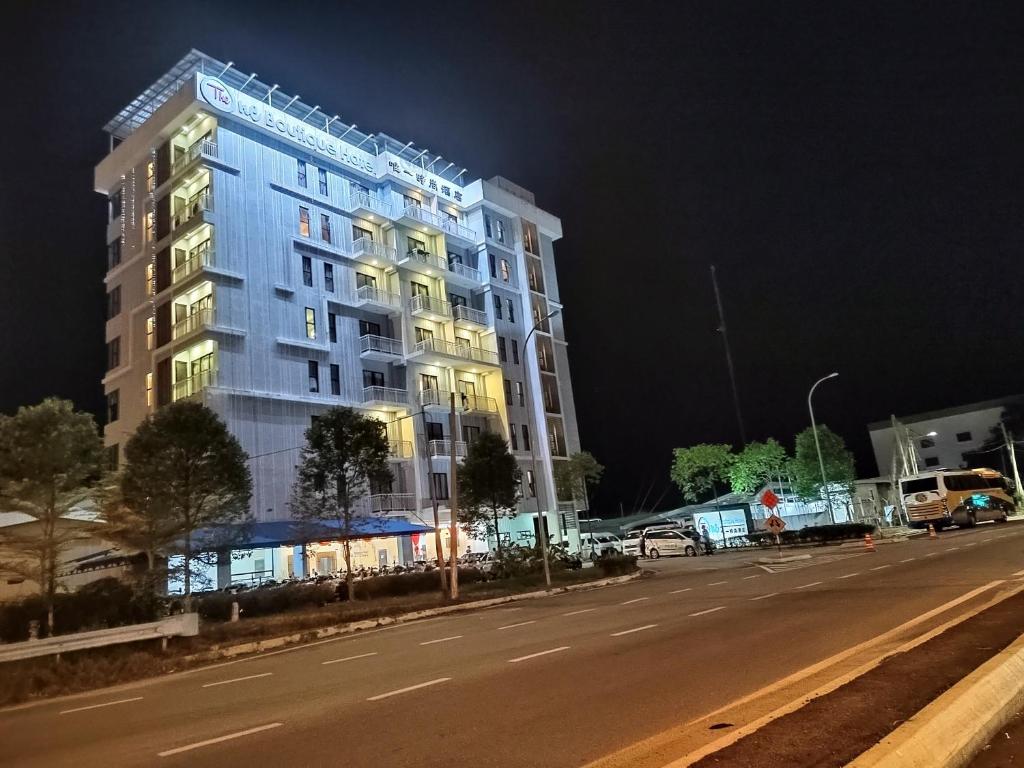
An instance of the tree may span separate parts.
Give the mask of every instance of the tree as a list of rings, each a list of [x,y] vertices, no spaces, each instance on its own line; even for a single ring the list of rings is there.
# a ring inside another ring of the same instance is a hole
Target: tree
[[[785,449],[774,439],[770,438],[764,442],[752,442],[746,445],[729,468],[728,475],[731,488],[734,493],[746,495],[753,494],[762,486],[781,474],[785,467],[787,456]]]
[[[492,532],[496,539],[498,555],[502,551],[499,529],[499,516],[514,516],[519,495],[521,472],[515,459],[509,452],[507,444],[501,436],[495,433],[488,432],[482,434],[470,445],[467,456],[458,473],[460,509],[460,519],[466,527],[477,532]]]
[[[167,568],[157,568],[158,562],[173,550],[180,537],[180,529],[161,498],[139,498],[134,495],[131,488],[125,488],[123,473],[119,473],[103,489],[101,500],[104,537],[125,547],[143,553],[146,558],[146,572],[141,584],[149,595],[163,591],[160,585],[166,584]]]
[[[213,564],[216,550],[243,543],[248,522],[252,482],[247,463],[248,457],[222,420],[206,406],[189,400],[179,400],[161,408],[144,420],[125,446],[124,470],[119,483],[125,514],[115,514],[112,526],[123,528],[136,522],[149,530],[137,530],[132,537],[154,552],[162,545],[181,555],[186,611],[191,608],[192,581],[198,574],[195,566]]]
[[[589,502],[589,485],[599,483],[605,468],[589,452],[583,451],[571,455],[567,461],[558,461],[554,463],[554,477],[559,499],[568,501],[578,499]]]
[[[688,448],[677,448],[674,452],[674,458],[670,473],[671,478],[679,488],[685,500],[691,502],[697,502],[710,491],[717,497],[719,488],[724,485],[730,468],[736,459],[731,450],[731,446],[726,444],[699,444]]]
[[[305,433],[306,444],[303,448],[290,504],[293,516],[316,538],[324,538],[324,523],[337,523],[337,534],[341,537],[346,568],[346,582],[349,601],[356,597],[351,559],[351,539],[362,534],[381,519],[367,504],[364,498],[372,487],[390,484],[393,478],[388,462],[388,442],[381,422],[344,407],[335,407],[320,416]]]
[[[103,462],[102,442],[93,419],[90,415],[75,411],[69,401],[49,397],[38,405],[20,408],[14,417],[0,416],[0,501],[8,510],[25,513],[37,524],[28,532],[0,531],[0,543],[8,555],[0,565],[0,569],[18,574],[39,584],[47,613],[47,629],[52,634],[54,623],[53,607],[62,555],[81,534],[61,519],[77,506],[89,500],[90,489],[100,479]]]
[[[803,501],[812,501],[825,499],[825,491],[822,485],[822,475],[815,443],[814,432],[810,426],[796,436],[794,457],[789,465],[790,473],[793,478],[794,490]],[[830,493],[838,486],[851,494],[856,476],[853,454],[846,448],[845,443],[841,437],[822,424],[817,426],[818,438],[820,443],[822,459]]]

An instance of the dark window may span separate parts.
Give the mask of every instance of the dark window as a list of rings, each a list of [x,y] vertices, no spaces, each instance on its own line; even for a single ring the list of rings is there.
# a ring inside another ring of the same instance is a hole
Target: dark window
[[[506,338],[499,336],[498,339],[499,355],[501,362],[507,362]]]
[[[489,254],[488,257],[489,263],[490,275],[493,279],[497,277],[496,266],[496,260],[494,254]]]
[[[320,194],[326,196],[328,195],[328,178],[326,169],[321,168],[318,169],[319,189]]]
[[[924,462],[926,467],[934,467],[939,465],[939,457],[926,457]]]
[[[356,274],[356,287],[359,288],[365,287],[376,288],[376,278],[377,277],[358,272]]]
[[[364,336],[368,335],[379,336],[381,335],[381,326],[377,323],[364,320],[359,320],[359,335]]]
[[[115,390],[107,394],[107,424],[112,423],[117,421],[119,417],[119,390]]]
[[[418,343],[433,340],[433,334],[432,330],[416,326],[415,329],[415,341]]]
[[[943,481],[948,491],[961,491],[980,490],[989,487],[988,483],[982,476],[973,474],[951,475],[944,475]]]
[[[536,489],[535,476],[533,470],[527,470],[525,474],[526,479],[526,483],[529,493],[529,497],[536,497]]]
[[[383,373],[377,371],[363,370],[363,387],[380,386],[384,386],[384,377]]]
[[[438,422],[427,422],[426,427],[426,431],[427,439],[431,441],[444,439],[443,425]]]
[[[108,244],[108,270],[118,266],[121,262],[121,240],[119,238]]]
[[[496,319],[503,319],[502,308],[502,301],[499,296],[495,295],[494,298],[494,310]]]
[[[531,450],[530,438],[530,434],[529,430],[528,425],[524,424],[522,426],[522,436],[523,448],[528,451]]]
[[[481,432],[480,426],[463,425],[462,430],[463,440],[468,446],[472,446],[479,437]]]
[[[512,299],[507,299],[508,318],[511,323],[515,323],[515,317],[514,304]]]
[[[959,432],[955,435],[958,442],[967,442],[972,440],[972,434],[969,430],[964,432]]]
[[[523,383],[520,381],[516,381],[516,389],[519,406],[524,407],[525,405],[525,396]]]
[[[467,301],[465,297],[455,294],[449,294],[449,300],[452,307],[459,306],[467,306]]]
[[[511,381],[506,378],[503,382],[505,397],[506,405],[510,406],[513,404],[512,393]]]
[[[906,495],[930,491],[936,491],[938,488],[937,478],[932,477],[923,478],[905,481],[902,484],[902,492]]]
[[[373,242],[373,233],[369,230],[363,228],[356,225],[352,225],[352,236],[353,242],[363,238],[369,241]]]
[[[517,340],[512,340],[511,343],[512,351],[512,355],[514,364],[520,364],[518,344]]]
[[[408,250],[409,252],[423,255],[428,253],[426,249],[426,243],[419,239],[411,237],[407,237]]]
[[[107,371],[112,370],[120,366],[120,337],[113,339],[107,343]]]
[[[448,475],[445,473],[432,473],[435,499],[442,500],[447,500],[449,497],[448,482]]]
[[[328,322],[329,338],[332,343],[337,343],[337,316],[333,313],[328,313]]]
[[[121,286],[115,286],[107,295],[107,320],[117,316],[121,311]]]
[[[109,206],[110,220],[112,221],[120,216],[122,211],[122,190],[119,190],[109,197]]]
[[[107,447],[106,451],[107,453],[107,468],[111,471],[117,471],[119,464],[119,446],[116,444]]]
[[[519,451],[518,442],[518,436],[516,426],[514,423],[510,423],[510,433],[511,451]]]
[[[301,160],[297,160],[297,184],[302,187],[307,187],[307,166],[306,161],[299,159]]]
[[[493,238],[492,231],[492,225],[490,216],[485,214],[485,230],[487,238]]]
[[[411,293],[413,297],[422,296],[429,296],[429,287],[425,284],[419,283],[414,281],[410,281]]]
[[[328,244],[332,242],[331,233],[331,224],[329,215],[325,214],[321,214],[321,239]]]
[[[313,286],[313,280],[312,261],[310,257],[304,256],[303,255],[302,260],[303,284],[307,286]]]
[[[934,448],[936,442],[931,438],[927,437],[920,440],[920,445],[922,449]]]
[[[337,364],[330,364],[330,370],[331,392],[332,395],[341,395],[340,374],[340,366]]]
[[[311,359],[308,363],[308,376],[309,392],[313,393],[317,393],[320,391],[319,382],[319,367],[317,361]]]
[[[325,291],[333,293],[335,289],[334,278],[334,269],[333,264],[324,262],[324,271]]]

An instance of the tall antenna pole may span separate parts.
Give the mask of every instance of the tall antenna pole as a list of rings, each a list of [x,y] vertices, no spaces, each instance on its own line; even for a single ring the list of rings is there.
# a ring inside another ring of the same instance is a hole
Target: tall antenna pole
[[[726,359],[731,386],[735,412],[742,446],[746,444],[746,439],[734,369],[730,347],[727,335],[726,323],[717,280],[715,266],[711,264],[710,269],[719,318],[719,326],[717,330],[721,333],[724,345]]]

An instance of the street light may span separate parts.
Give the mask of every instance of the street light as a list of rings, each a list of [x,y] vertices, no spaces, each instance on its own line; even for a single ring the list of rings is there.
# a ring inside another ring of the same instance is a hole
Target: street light
[[[535,486],[534,495],[536,502],[538,521],[538,538],[540,539],[545,583],[547,587],[551,587],[551,579],[548,552],[547,532],[546,525],[547,520],[541,509],[535,447],[536,441],[542,433],[538,426],[530,442],[531,461]],[[525,338],[523,347],[525,355],[528,349],[528,342],[536,330],[546,321],[560,313],[561,309],[555,309],[536,322]],[[532,411],[532,400],[529,406],[528,412]],[[527,385],[526,389],[529,393],[532,389]]]
[[[835,519],[821,451],[819,438],[816,427],[812,402],[812,397],[814,392],[818,385],[827,380],[838,377],[838,372],[833,372],[815,382],[810,389],[807,400],[811,423],[822,480],[827,506],[829,512],[831,523],[836,523]]]

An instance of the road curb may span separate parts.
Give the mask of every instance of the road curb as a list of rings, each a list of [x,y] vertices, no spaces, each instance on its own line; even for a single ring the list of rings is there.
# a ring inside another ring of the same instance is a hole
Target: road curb
[[[847,768],[966,768],[977,754],[1024,705],[1024,634],[1009,646],[966,677],[869,750],[847,764]]]
[[[358,621],[295,633],[288,635],[212,649],[184,657],[185,662],[199,662],[233,658],[237,656],[278,649],[286,646],[314,641],[345,634],[428,618],[481,609],[514,602],[626,583],[641,578],[644,571],[639,570],[633,574],[596,580],[547,590],[542,590],[417,611],[396,615]]]
[[[759,558],[757,562],[760,564],[769,565],[786,563],[809,559],[813,558],[811,554],[800,554],[781,557],[765,557]]]

